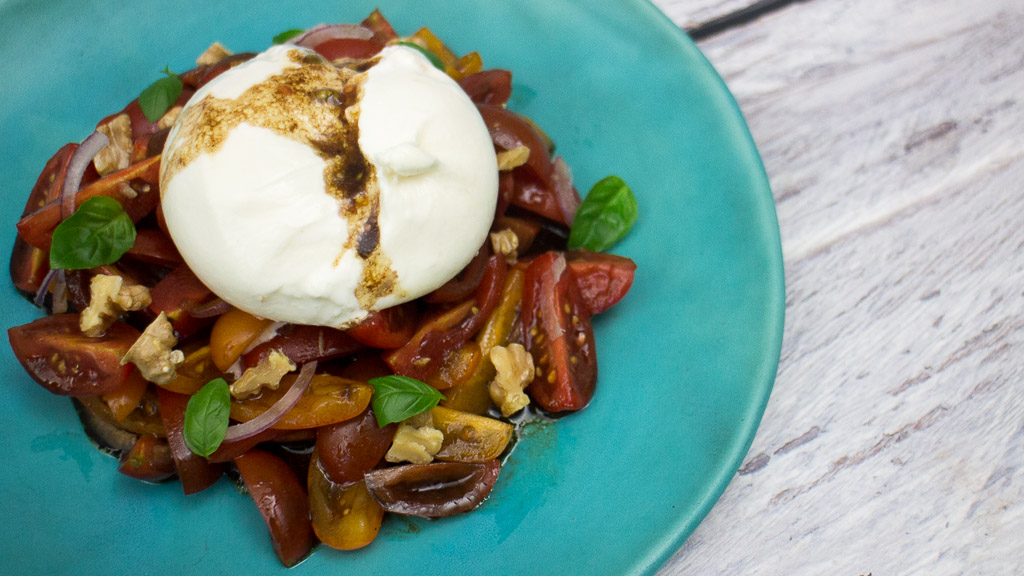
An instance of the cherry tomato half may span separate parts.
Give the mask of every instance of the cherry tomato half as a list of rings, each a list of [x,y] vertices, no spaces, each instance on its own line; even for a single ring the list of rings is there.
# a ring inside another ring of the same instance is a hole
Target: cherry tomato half
[[[597,376],[597,363],[589,312],[581,298],[572,273],[562,253],[548,252],[534,259],[527,269],[524,284],[521,320],[525,347],[532,353],[537,375],[527,390],[537,404],[546,410],[553,412],[582,409],[593,397]]]
[[[567,263],[571,270],[581,297],[591,316],[606,311],[620,301],[628,292],[633,282],[636,265],[631,259],[616,255],[597,253],[586,250],[576,250],[566,254]]]
[[[218,480],[225,470],[225,464],[211,464],[205,459],[193,453],[185,443],[183,434],[184,418],[189,396],[176,393],[157,387],[157,394],[160,406],[160,412],[167,435],[167,439],[185,495],[200,492],[211,486]]]
[[[390,447],[397,427],[394,423],[380,429],[372,409],[368,409],[360,416],[335,424],[318,428],[316,445],[323,471],[332,482],[342,484],[352,483],[362,480],[365,474],[378,465]]]
[[[310,519],[309,503],[303,485],[289,466],[281,459],[267,452],[259,450],[252,450],[235,459],[235,463],[250,494],[260,511],[269,530],[275,552],[284,566],[292,567],[307,555],[315,542]]]

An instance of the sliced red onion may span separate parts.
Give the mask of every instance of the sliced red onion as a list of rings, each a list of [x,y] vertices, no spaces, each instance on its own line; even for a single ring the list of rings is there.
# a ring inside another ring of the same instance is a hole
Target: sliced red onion
[[[189,315],[195,318],[205,318],[218,316],[231,311],[234,307],[222,299],[217,298],[209,302],[196,306],[188,311]]]
[[[554,189],[559,206],[567,225],[571,227],[573,221],[576,213],[581,203],[581,199],[578,193],[573,186],[571,170],[561,156],[557,156],[552,163],[552,173],[551,177]]]
[[[310,384],[317,366],[317,362],[313,361],[303,365],[298,376],[290,389],[274,404],[266,411],[247,422],[229,426],[225,436],[224,442],[246,439],[273,426],[290,410],[296,405]]]
[[[94,158],[109,142],[107,136],[99,132],[94,132],[85,139],[75,151],[69,162],[61,194],[61,220],[71,217],[75,210],[74,199],[78,192],[84,173]]]
[[[567,266],[564,255],[560,252],[557,258],[553,261],[549,269],[541,277],[541,294],[546,294],[550,297],[542,298],[540,302],[544,330],[548,338],[552,342],[562,336],[564,332],[558,319],[563,312],[557,309],[555,302],[556,285],[561,279],[566,270]]]
[[[66,313],[68,309],[67,296],[67,287],[65,270],[59,269],[55,275],[54,282],[52,304],[52,310],[54,314],[61,314]]]
[[[50,269],[44,278],[34,298],[34,304],[38,307],[42,307],[45,301],[45,297],[49,293],[49,289],[55,278],[58,270]]]
[[[308,48],[312,48],[326,41],[338,39],[354,39],[367,40],[373,38],[373,31],[359,25],[345,24],[330,25],[320,24],[292,38],[285,43]]]

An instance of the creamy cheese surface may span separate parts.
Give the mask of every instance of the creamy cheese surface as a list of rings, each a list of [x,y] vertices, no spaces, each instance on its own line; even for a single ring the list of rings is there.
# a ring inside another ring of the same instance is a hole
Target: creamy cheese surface
[[[369,312],[417,298],[439,287],[463,269],[484,242],[492,222],[497,196],[497,166],[490,138],[478,111],[458,85],[415,50],[399,46],[387,47],[364,73],[336,67],[309,50],[279,45],[215,78],[192,97],[168,137],[161,166],[162,207],[168,230],[186,262],[206,285],[230,304],[259,316],[285,322],[344,327],[359,321]]]

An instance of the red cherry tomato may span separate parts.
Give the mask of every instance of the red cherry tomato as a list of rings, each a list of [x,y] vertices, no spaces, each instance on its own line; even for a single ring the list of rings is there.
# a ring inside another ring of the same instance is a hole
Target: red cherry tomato
[[[552,166],[547,147],[542,137],[527,120],[515,113],[499,106],[481,104],[477,107],[483,119],[496,146],[504,150],[510,150],[520,146],[527,146],[530,150],[530,154],[524,167],[548,189],[552,189],[551,182],[551,176]],[[553,220],[561,221],[560,215]]]
[[[161,416],[166,431],[168,443],[178,474],[181,479],[183,491],[186,495],[201,492],[215,483],[226,469],[224,464],[211,464],[205,459],[193,453],[185,444],[183,431],[185,411],[190,396],[176,393],[156,386]]]
[[[512,75],[510,71],[498,69],[480,71],[466,76],[458,82],[466,93],[475,103],[502,106],[507,103],[512,91]]]
[[[361,24],[363,27],[367,28],[373,32],[373,38],[382,45],[386,45],[390,42],[399,38],[393,28],[380,12],[379,9],[375,9]]]
[[[393,349],[404,345],[412,336],[416,329],[418,314],[414,304],[410,303],[370,313],[367,319],[347,330],[348,335],[358,342],[368,347],[383,349]]]
[[[352,419],[335,424],[318,428],[316,446],[322,469],[331,481],[340,484],[345,484],[359,481],[382,460],[391,445],[397,426],[393,424],[380,428],[372,409],[367,409],[363,414]]]
[[[296,564],[310,552],[314,543],[308,499],[303,485],[289,466],[281,459],[267,452],[256,450],[252,450],[235,459],[235,463],[250,494],[268,527],[275,552],[284,566],[290,567]]]
[[[483,279],[484,273],[490,255],[489,240],[478,252],[466,267],[453,278],[439,288],[424,297],[427,302],[434,303],[452,303],[464,300],[477,289]]]
[[[155,315],[164,312],[178,333],[183,337],[187,337],[213,322],[217,318],[195,318],[188,313],[199,304],[212,298],[213,294],[186,265],[182,264],[170,272],[150,290],[152,302],[148,309]]]
[[[137,231],[135,242],[125,255],[125,257],[162,266],[173,267],[180,265],[183,261],[173,241],[162,231],[158,229],[142,229]]]
[[[620,301],[628,292],[633,282],[636,265],[631,259],[616,255],[597,253],[586,250],[578,250],[567,253],[566,258],[574,278],[582,300],[588,309],[590,316],[606,311]]]
[[[8,330],[9,340],[15,356],[34,380],[52,393],[71,396],[95,396],[115,391],[123,386],[132,369],[131,365],[122,366],[119,361],[140,335],[139,331],[123,323],[115,323],[103,337],[91,338],[81,333],[78,314],[61,314],[44,317],[25,325],[13,327]]]
[[[535,258],[526,270],[522,306],[522,324],[524,344],[534,357],[537,375],[527,390],[536,403],[546,410],[553,412],[582,409],[593,397],[597,376],[597,363],[589,312],[581,298],[571,269],[560,252],[548,252]]]

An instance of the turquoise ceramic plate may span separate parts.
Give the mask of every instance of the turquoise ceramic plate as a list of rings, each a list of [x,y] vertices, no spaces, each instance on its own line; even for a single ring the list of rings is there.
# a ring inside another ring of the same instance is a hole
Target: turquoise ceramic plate
[[[10,246],[23,201],[44,161],[63,143],[84,138],[98,119],[121,106],[157,77],[164,65],[183,71],[215,39],[237,51],[262,49],[278,31],[322,22],[360,21],[378,2],[401,34],[427,24],[460,53],[478,49],[487,65],[515,71],[514,108],[535,118],[556,140],[582,190],[609,173],[620,174],[635,190],[642,212],[637,226],[615,251],[636,259],[639,269],[629,298],[595,322],[601,374],[596,398],[588,409],[525,437],[515,450],[489,500],[475,512],[439,521],[389,519],[372,547],[352,554],[321,548],[290,574],[652,574],[683,542],[725,489],[749,446],[767,401],[779,358],[784,302],[780,243],[772,199],[759,158],[740,113],[719,77],[690,41],[651,5],[635,0],[581,4],[564,0],[522,0],[506,3],[367,0],[263,3],[233,0],[47,2],[0,0],[0,189],[3,195],[0,246]],[[0,451],[6,461],[0,469],[0,553],[6,574],[260,574],[281,572],[257,508],[224,479],[208,492],[185,498],[176,483],[148,486],[118,475],[114,460],[97,452],[82,433],[68,400],[47,394],[23,373],[6,344],[0,347]],[[3,328],[33,320],[39,312],[7,285],[1,291]]]

